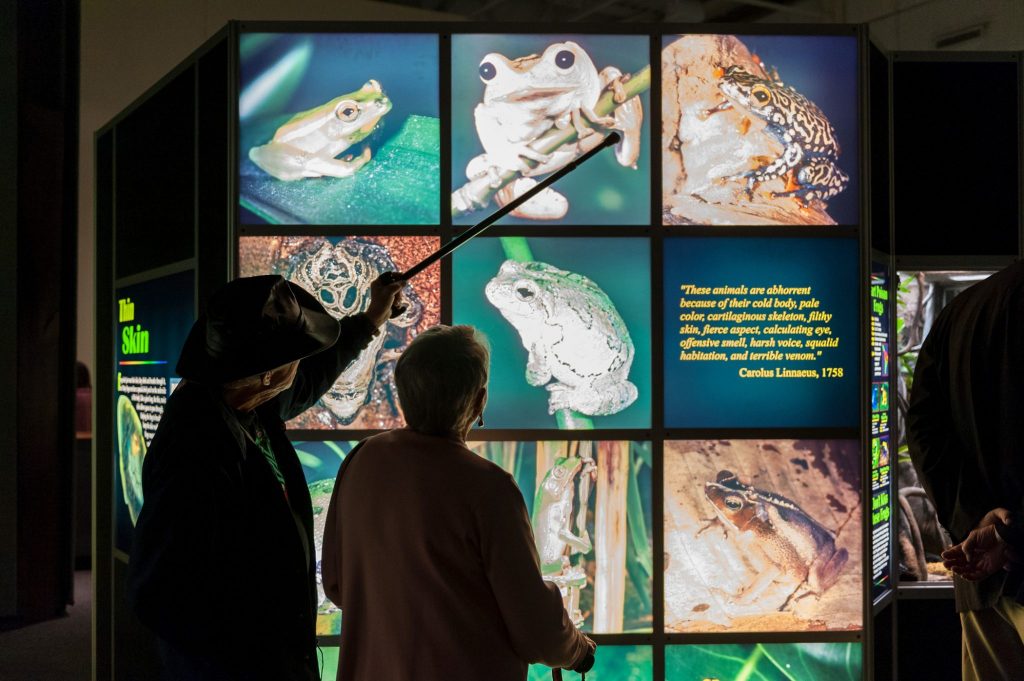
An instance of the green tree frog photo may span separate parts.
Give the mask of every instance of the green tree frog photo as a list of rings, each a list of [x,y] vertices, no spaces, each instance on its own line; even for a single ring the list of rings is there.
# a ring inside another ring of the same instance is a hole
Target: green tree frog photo
[[[325,176],[343,178],[352,176],[371,160],[371,151],[365,145],[359,155],[349,154],[340,159],[336,158],[355,144],[363,141],[375,130],[381,120],[392,108],[392,103],[376,80],[370,79],[357,91],[339,96],[318,107],[296,114],[287,122],[278,128],[271,141],[263,145],[252,147],[249,151],[249,158],[261,169],[280,180],[288,181]]]

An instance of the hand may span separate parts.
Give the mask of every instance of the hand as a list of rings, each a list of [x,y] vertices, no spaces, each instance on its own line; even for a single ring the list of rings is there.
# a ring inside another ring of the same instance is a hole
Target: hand
[[[583,635],[584,640],[587,645],[587,651],[572,670],[580,674],[587,673],[593,666],[595,661],[596,643],[590,637]]]
[[[1011,514],[1007,509],[999,508],[989,512],[963,542],[948,549],[942,553],[943,564],[959,576],[971,581],[975,581],[989,577],[1005,567],[1011,558],[1009,547],[996,531],[998,527],[1011,523]]]
[[[370,290],[371,298],[365,313],[372,323],[378,328],[384,325],[389,318],[393,318],[403,313],[406,309],[402,303],[401,290],[406,284],[405,280],[397,279],[398,273],[392,272],[384,272],[371,283]]]

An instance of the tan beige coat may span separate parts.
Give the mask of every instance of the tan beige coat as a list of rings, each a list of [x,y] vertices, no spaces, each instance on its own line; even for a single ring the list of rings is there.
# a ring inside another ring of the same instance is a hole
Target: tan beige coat
[[[336,483],[326,522],[322,559],[323,586],[328,597],[344,610],[338,678],[344,681],[461,680],[524,681],[529,662],[570,668],[586,653],[587,643],[565,614],[557,588],[542,580],[530,522],[521,493],[509,473],[473,453],[457,440],[423,435],[403,428],[368,439]]]

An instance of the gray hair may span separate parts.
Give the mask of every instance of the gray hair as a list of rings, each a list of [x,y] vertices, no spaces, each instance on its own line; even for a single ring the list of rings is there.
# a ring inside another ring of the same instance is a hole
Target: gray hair
[[[418,335],[398,359],[395,369],[395,377],[401,406],[408,426],[416,431],[438,435],[462,431],[474,417],[473,411],[479,390],[487,385],[490,353],[485,337],[474,328],[466,325],[449,326],[437,325]]]

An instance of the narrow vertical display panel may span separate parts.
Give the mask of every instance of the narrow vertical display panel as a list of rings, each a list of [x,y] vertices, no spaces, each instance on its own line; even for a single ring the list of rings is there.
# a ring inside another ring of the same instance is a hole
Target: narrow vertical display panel
[[[891,568],[892,546],[892,517],[893,499],[890,423],[892,386],[890,364],[890,327],[892,306],[888,265],[874,261],[872,268],[870,292],[871,354],[871,435],[870,440],[871,474],[872,598],[875,602],[892,588]]]
[[[748,679],[756,681],[861,681],[863,673],[862,648],[861,643],[842,642],[838,643],[747,643],[667,646],[665,656],[666,679],[673,681],[703,681],[735,679]]]
[[[633,441],[577,441],[563,442],[526,441],[520,442],[472,442],[467,445],[476,453],[503,468],[516,479],[530,515],[544,579],[558,586],[570,618],[585,632],[606,634],[649,632],[653,630],[653,554],[651,477],[653,464],[652,443]]]
[[[239,241],[239,265],[241,277],[277,273],[312,293],[334,317],[341,318],[364,311],[369,302],[371,282],[383,272],[405,270],[440,246],[437,237],[368,236],[364,237],[276,237],[242,237]],[[407,311],[386,323],[382,330],[343,372],[334,385],[314,406],[289,422],[289,427],[304,429],[386,429],[403,425],[394,378],[394,365],[402,351],[418,333],[440,321],[440,268],[434,264],[402,289]]]
[[[192,270],[117,289],[115,293],[117,308],[114,312],[116,349],[115,353],[116,387],[114,414],[115,442],[114,467],[115,549],[130,552],[134,527],[143,504],[142,469],[145,456],[163,412],[166,401],[180,381],[174,370],[182,347],[194,320],[194,274]]]
[[[859,223],[859,148],[858,41],[854,36],[692,34],[662,37],[662,212],[665,225],[855,225]]]
[[[240,220],[241,224],[437,224],[440,204],[439,38],[436,34],[282,33],[246,33],[240,36],[239,132],[238,151]]]
[[[857,241],[844,238],[797,238],[679,237],[664,240],[664,308],[665,428],[713,428],[858,427],[859,419],[859,254]]]
[[[862,628],[861,454],[856,440],[715,440],[666,441],[664,480],[665,631],[680,633],[701,633],[767,631],[854,631]]]
[[[504,224],[650,225],[650,38],[645,35],[453,35],[452,40],[452,215],[454,224],[474,224],[534,186],[538,180],[562,167],[598,144],[613,129],[624,137],[613,153],[605,151],[514,211]]]
[[[316,559],[317,609],[316,635],[340,635],[342,614],[340,609],[326,597],[322,585],[321,560],[326,518],[338,471],[344,459],[357,443],[350,441],[297,441],[293,443],[309,489],[313,511],[314,541]]]
[[[488,428],[647,428],[651,425],[650,246],[648,238],[612,238],[502,237],[474,239],[453,256],[453,322],[473,325],[486,335],[491,345],[489,396],[484,418]]]
[[[912,394],[914,373],[920,348],[940,312],[952,299],[975,283],[989,277],[993,271],[957,270],[938,271],[898,271],[897,306],[897,340],[896,344],[897,372],[894,376],[898,398],[897,428],[896,435],[898,457],[897,482],[900,496],[896,527],[899,552],[897,556],[901,571],[899,578],[903,582],[952,581],[952,574],[942,565],[941,552],[952,543],[947,531],[939,522],[935,508],[923,490],[923,486],[910,459],[906,436],[906,410]]]

